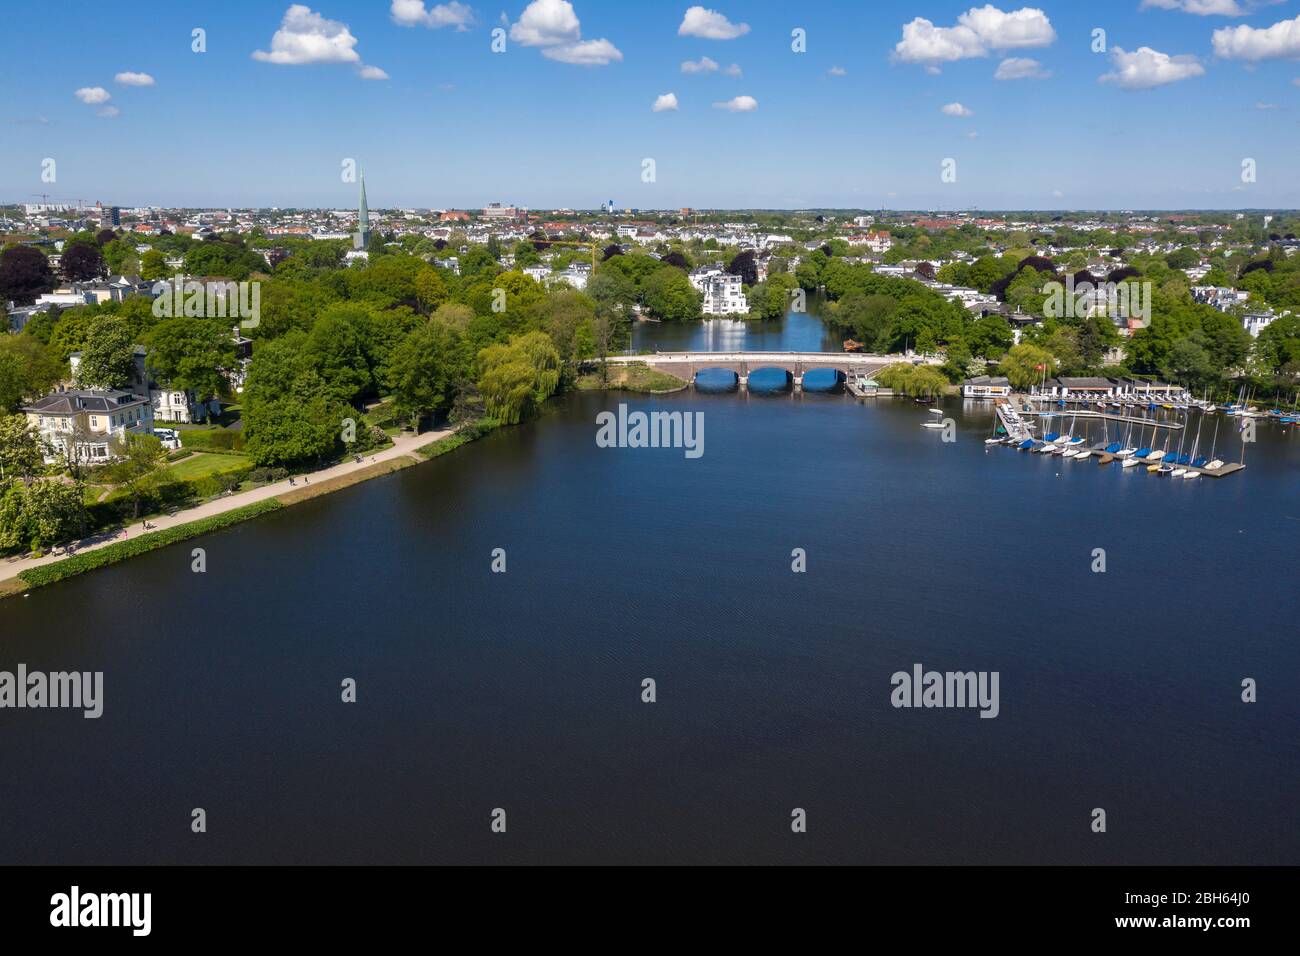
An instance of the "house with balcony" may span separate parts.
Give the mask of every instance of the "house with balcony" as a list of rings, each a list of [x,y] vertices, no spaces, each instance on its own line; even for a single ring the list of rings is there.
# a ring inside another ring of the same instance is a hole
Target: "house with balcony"
[[[692,286],[703,294],[702,311],[705,315],[722,315],[745,314],[749,313],[749,304],[745,295],[741,276],[723,272],[721,265],[715,265],[696,268],[688,275]]]
[[[110,462],[115,456],[113,446],[128,433],[150,434],[153,426],[152,407],[148,398],[120,390],[73,389],[50,394],[21,409],[41,439],[46,464],[69,459],[90,464]]]

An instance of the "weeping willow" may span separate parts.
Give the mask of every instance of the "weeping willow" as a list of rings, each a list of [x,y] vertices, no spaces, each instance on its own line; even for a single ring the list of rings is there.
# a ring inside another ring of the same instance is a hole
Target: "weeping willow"
[[[560,380],[561,370],[560,356],[548,336],[541,331],[512,338],[509,343],[488,346],[479,353],[482,370],[478,385],[489,415],[505,424],[516,424],[535,412],[540,405],[555,392]]]
[[[879,384],[900,394],[908,396],[931,396],[943,392],[948,383],[946,377],[934,367],[897,363],[887,367],[874,376]]]

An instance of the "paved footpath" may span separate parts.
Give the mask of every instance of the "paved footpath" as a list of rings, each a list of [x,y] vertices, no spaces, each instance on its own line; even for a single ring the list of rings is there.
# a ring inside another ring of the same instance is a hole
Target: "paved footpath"
[[[454,429],[448,428],[414,435],[401,435],[395,438],[391,447],[363,456],[360,464],[352,459],[320,471],[294,477],[294,485],[290,485],[288,479],[225,497],[219,497],[194,507],[178,511],[173,515],[162,515],[149,519],[150,528],[146,530],[142,521],[127,525],[125,539],[121,532],[97,535],[75,543],[76,553],[92,551],[123,540],[137,537],[150,532],[174,527],[233,510],[304,487],[310,487],[311,481],[304,483],[304,478],[322,482],[358,471],[377,463],[408,457],[421,462],[425,460],[414,453],[417,449],[454,433]],[[28,556],[13,557],[0,561],[0,581],[15,578],[24,570],[64,559],[68,555],[61,550],[36,558]]]

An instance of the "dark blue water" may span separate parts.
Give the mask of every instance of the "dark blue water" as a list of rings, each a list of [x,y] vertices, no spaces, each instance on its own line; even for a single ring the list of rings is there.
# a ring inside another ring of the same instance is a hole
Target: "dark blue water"
[[[632,352],[655,351],[841,351],[843,339],[829,332],[819,317],[823,302],[814,296],[808,300],[809,311],[800,313],[790,312],[781,320],[746,320],[712,319],[697,322],[677,323],[637,322],[633,327],[631,346]]]
[[[1300,863],[1294,796],[1300,783],[1300,649],[1294,556],[1300,536],[1300,436],[1265,425],[1241,475],[1187,482],[986,447],[988,408],[948,404],[958,440],[946,445],[915,404],[835,395],[681,393],[662,398],[585,393],[556,401],[543,421],[499,432],[454,454],[205,538],[208,573],[190,573],[190,542],[0,604],[0,666],[105,671],[105,715],[95,722],[69,712],[0,710],[0,862],[543,862]],[[999,671],[1000,716],[981,720],[973,710],[891,708],[891,675],[920,662],[926,669]],[[681,450],[597,448],[595,416],[618,406],[704,413],[704,456],[689,461]],[[340,680],[357,679],[359,702],[340,703]],[[207,810],[208,833],[190,833],[191,808]],[[790,833],[792,808],[807,809],[808,833]],[[1108,833],[1089,831],[1094,807],[1107,810]],[[1240,682],[1258,681],[1259,702],[1241,703]],[[508,833],[489,832],[495,807],[507,810]],[[507,573],[489,571],[494,548],[506,549]],[[807,572],[791,573],[793,548],[807,550]],[[641,681],[657,681],[657,703],[641,703]],[[1091,572],[1094,548],[1106,549],[1107,573]]]

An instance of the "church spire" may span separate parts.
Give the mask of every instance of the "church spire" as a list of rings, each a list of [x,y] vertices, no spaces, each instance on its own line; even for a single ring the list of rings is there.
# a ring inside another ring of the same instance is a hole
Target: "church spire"
[[[360,181],[358,216],[358,230],[354,235],[354,248],[361,250],[367,249],[370,233],[370,227],[364,177],[364,171],[362,170],[359,177]]]

